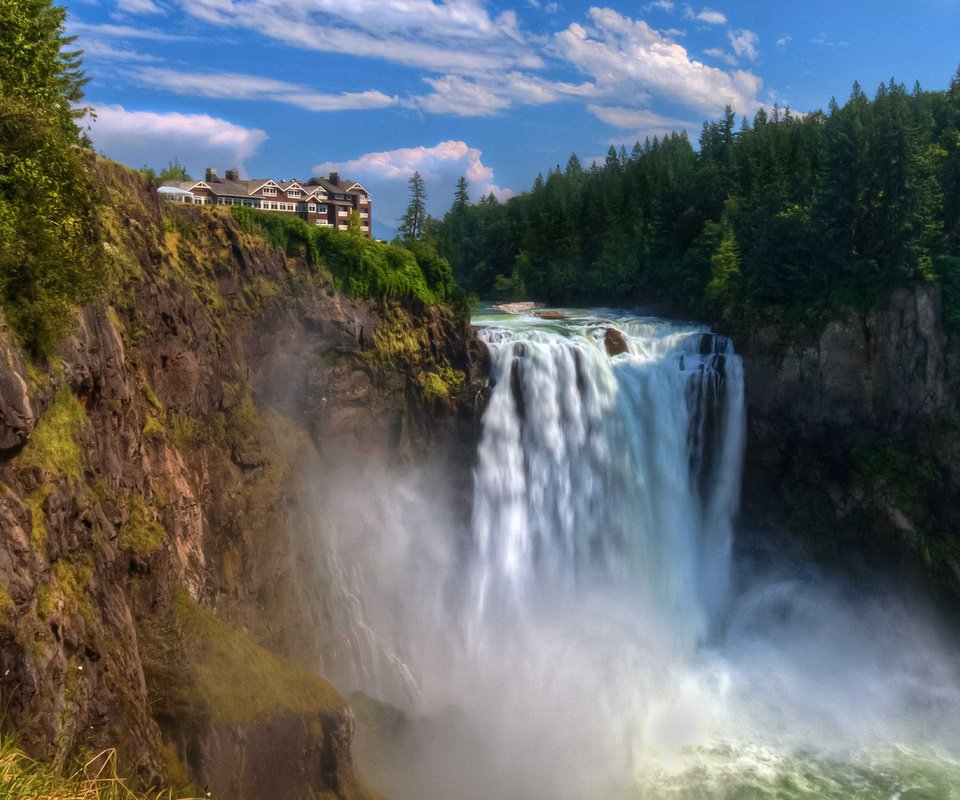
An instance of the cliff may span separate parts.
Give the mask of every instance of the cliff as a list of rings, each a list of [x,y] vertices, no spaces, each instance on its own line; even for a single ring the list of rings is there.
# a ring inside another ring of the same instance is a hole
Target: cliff
[[[925,571],[945,594],[960,595],[960,430],[957,401],[960,376],[960,347],[944,328],[939,287],[934,283],[921,283],[894,293],[887,304],[866,314],[847,309],[813,335],[762,329],[740,345],[745,357],[749,433],[745,485],[748,517],[783,520],[823,556],[854,554],[878,562],[891,562]]]
[[[301,618],[289,579],[289,518],[297,509],[289,478],[306,450],[329,456],[344,448],[373,451],[396,460],[412,458],[438,436],[471,420],[457,411],[467,390],[466,324],[443,306],[353,300],[335,291],[325,272],[242,231],[225,208],[161,207],[152,189],[136,174],[104,161],[96,167],[106,200],[103,244],[116,279],[105,301],[82,310],[74,333],[51,360],[37,361],[22,353],[6,325],[0,324],[0,696],[5,731],[15,731],[29,754],[62,768],[86,752],[116,747],[121,770],[144,784],[208,786],[215,797],[248,798],[326,796],[369,797],[353,766],[350,750],[354,721],[346,701],[322,678],[291,662]]]

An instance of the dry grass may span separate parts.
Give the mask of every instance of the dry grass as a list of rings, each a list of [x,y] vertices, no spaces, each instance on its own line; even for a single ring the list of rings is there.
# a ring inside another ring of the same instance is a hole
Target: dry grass
[[[175,800],[172,791],[156,791],[145,793],[133,791],[116,772],[116,752],[110,748],[92,757],[73,774],[68,776],[57,775],[50,766],[30,758],[18,748],[14,739],[10,737],[0,737],[0,800],[94,800]],[[179,800],[199,800],[189,798]]]

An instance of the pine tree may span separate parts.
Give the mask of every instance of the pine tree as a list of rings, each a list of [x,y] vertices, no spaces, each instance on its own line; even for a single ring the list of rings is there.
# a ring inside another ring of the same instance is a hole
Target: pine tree
[[[408,180],[408,184],[411,194],[411,199],[398,230],[400,238],[413,241],[419,240],[423,235],[426,219],[426,211],[425,202],[427,197],[424,182],[419,172],[415,172]]]
[[[469,204],[469,193],[468,195],[469,181],[465,176],[461,176],[457,179],[453,209],[456,211],[463,211]]]

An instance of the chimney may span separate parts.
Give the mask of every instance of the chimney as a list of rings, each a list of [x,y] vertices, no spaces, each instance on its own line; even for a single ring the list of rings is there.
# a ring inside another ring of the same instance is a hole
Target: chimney
[[[209,183],[212,182],[219,182],[216,168],[208,167],[205,171],[205,181]]]
[[[225,177],[227,181],[237,182],[239,179],[239,171],[236,169],[228,169],[225,173]]]
[[[329,181],[333,184],[339,186],[340,181],[338,172],[330,172],[329,175]]]

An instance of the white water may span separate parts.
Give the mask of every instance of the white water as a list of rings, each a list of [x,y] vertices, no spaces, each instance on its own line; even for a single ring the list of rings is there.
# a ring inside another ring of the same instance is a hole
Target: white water
[[[729,342],[697,326],[619,315],[570,312],[563,322],[497,315],[478,319],[494,365],[474,476],[472,516],[468,524],[437,473],[402,472],[369,464],[311,482],[320,529],[314,558],[328,643],[324,668],[344,691],[356,688],[405,708],[421,721],[380,779],[391,796],[412,798],[833,797],[958,797],[960,684],[956,652],[930,623],[931,610],[891,592],[843,588],[790,556],[775,552],[750,563],[731,563],[732,528],[739,494],[744,428],[742,367]],[[626,335],[629,352],[610,358],[601,344],[608,326]]]

